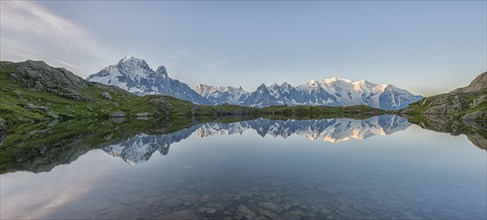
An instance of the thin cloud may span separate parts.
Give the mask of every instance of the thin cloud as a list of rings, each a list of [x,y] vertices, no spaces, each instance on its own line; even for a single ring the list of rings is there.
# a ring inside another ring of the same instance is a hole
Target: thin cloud
[[[12,57],[16,58],[10,61],[23,61],[28,59],[37,60],[41,60],[39,57],[39,56],[28,53],[16,51],[10,50],[6,50],[5,52],[8,57]],[[2,51],[2,61],[3,59],[3,52],[5,51]]]
[[[180,53],[181,55],[185,56],[189,56],[190,54],[191,53],[185,50],[181,50]]]
[[[42,7],[32,2],[14,1],[2,1],[1,14],[1,27],[2,31],[12,31],[24,35],[32,35],[46,40],[66,50],[73,52],[86,53],[94,55],[101,55],[100,45],[90,33],[82,27],[68,20],[53,14]]]
[[[64,65],[70,67],[77,69],[81,68],[80,67],[73,64],[71,64],[67,62],[57,59],[55,59],[55,61]]]

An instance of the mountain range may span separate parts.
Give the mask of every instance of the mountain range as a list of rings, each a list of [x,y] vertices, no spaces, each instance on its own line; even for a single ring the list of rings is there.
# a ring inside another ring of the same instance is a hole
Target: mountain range
[[[138,95],[159,94],[171,96],[198,104],[211,105],[228,104],[259,108],[277,105],[312,105],[341,106],[363,105],[388,110],[402,109],[424,97],[415,95],[406,90],[387,84],[380,85],[363,80],[354,82],[350,80],[335,77],[321,81],[311,80],[305,84],[294,87],[287,83],[267,85],[262,84],[253,92],[246,91],[241,87],[198,85],[195,91],[184,83],[169,77],[164,66],[159,66],[156,71],[152,70],[143,59],[128,56],[120,60],[117,64],[108,66],[97,73],[88,76],[87,80],[116,86]]]

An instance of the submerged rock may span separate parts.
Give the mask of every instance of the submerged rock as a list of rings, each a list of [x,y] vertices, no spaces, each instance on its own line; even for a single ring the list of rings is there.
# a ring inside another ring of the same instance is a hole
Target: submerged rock
[[[250,213],[250,209],[249,209],[244,205],[240,205],[238,208],[238,212],[244,215],[244,216]]]
[[[183,204],[185,202],[183,201],[175,198],[171,198],[169,199],[164,201],[163,204],[166,207],[171,209],[179,206]]]
[[[160,219],[167,220],[165,219],[170,220],[178,219],[193,220],[200,219],[197,213],[191,210],[180,210],[182,211],[173,212],[173,213],[161,216],[160,215]]]
[[[265,209],[273,211],[279,213],[280,211],[281,213],[283,209],[274,203],[268,202],[261,202],[263,203],[258,203],[259,206]]]
[[[258,210],[257,208],[257,212],[261,215],[265,216],[273,220],[282,219],[277,214],[271,211],[259,208]]]

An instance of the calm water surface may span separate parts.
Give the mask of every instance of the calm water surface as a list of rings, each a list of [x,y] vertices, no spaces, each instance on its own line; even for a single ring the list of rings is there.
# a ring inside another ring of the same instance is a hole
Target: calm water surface
[[[419,218],[434,219],[487,219],[487,151],[472,144],[464,135],[456,136],[424,130],[400,117],[387,115],[364,120],[342,119],[277,121],[262,119],[230,123],[214,123],[202,124],[166,134],[137,134],[119,143],[109,143],[110,134],[105,135],[107,145],[75,156],[74,162],[52,161],[61,165],[34,170],[9,172],[1,175],[1,193],[0,214],[2,219],[77,219],[81,218],[104,219],[205,219],[334,219],[367,218],[388,219],[392,218],[409,219]]]

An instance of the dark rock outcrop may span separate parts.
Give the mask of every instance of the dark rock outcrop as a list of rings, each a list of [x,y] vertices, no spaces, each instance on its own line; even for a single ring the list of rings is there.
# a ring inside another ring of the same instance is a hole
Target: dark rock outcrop
[[[92,102],[93,98],[85,96],[80,93],[80,90],[85,88],[89,85],[86,81],[63,68],[55,68],[48,65],[42,61],[37,61],[27,60],[29,61],[18,63],[18,64],[16,73],[10,73],[10,78],[14,81],[24,86],[27,86],[36,90],[48,92],[65,98],[80,101],[87,101]]]

